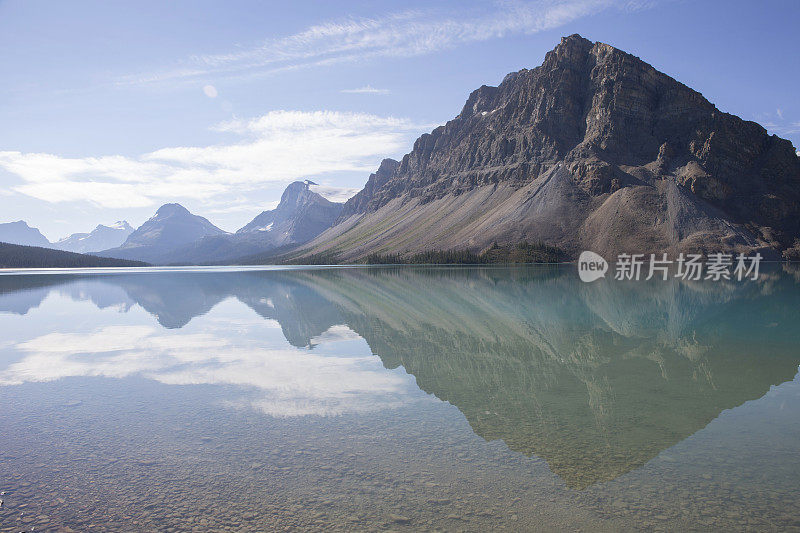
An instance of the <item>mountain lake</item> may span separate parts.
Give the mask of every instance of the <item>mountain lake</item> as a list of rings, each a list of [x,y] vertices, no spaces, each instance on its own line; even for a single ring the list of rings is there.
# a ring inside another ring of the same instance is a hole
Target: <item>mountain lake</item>
[[[472,267],[420,266],[101,269],[2,273],[0,287],[0,531],[359,531],[363,530],[440,531],[768,531],[800,529],[800,268],[773,264],[755,282],[579,281],[574,265]]]

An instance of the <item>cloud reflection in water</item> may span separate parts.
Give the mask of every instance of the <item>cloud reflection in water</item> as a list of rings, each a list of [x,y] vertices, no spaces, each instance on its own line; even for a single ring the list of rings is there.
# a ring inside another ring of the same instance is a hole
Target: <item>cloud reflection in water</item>
[[[407,390],[407,379],[402,373],[385,371],[378,357],[370,355],[330,356],[287,345],[283,348],[265,347],[259,344],[253,330],[264,323],[236,323],[236,335],[224,336],[209,327],[205,333],[178,333],[141,325],[117,325],[101,327],[89,333],[49,333],[15,345],[23,357],[0,372],[0,385],[17,385],[30,382],[42,382],[71,377],[91,377],[122,378],[140,376],[170,385],[233,385],[238,396],[224,400],[227,405],[252,407],[272,416],[335,415],[346,413],[374,411],[400,405]],[[315,339],[315,343],[360,339],[355,333],[343,326],[335,326]]]

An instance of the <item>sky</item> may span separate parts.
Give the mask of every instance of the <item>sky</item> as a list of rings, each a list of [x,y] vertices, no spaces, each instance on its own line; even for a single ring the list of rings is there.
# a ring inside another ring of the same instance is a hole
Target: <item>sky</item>
[[[800,3],[795,0],[744,1],[728,0],[669,0],[327,1],[174,0],[88,1],[0,0],[0,223],[23,219],[53,240],[125,219],[136,228],[166,202],[178,202],[227,231],[236,231],[263,210],[275,207],[286,184],[308,178],[319,184],[318,191],[338,202],[357,192],[384,157],[400,158],[411,149],[415,138],[458,114],[470,92],[483,84],[497,85],[507,73],[537,66],[563,36],[578,33],[591,40],[605,42],[633,54],[703,94],[721,110],[755,121],[800,147],[800,31]]]

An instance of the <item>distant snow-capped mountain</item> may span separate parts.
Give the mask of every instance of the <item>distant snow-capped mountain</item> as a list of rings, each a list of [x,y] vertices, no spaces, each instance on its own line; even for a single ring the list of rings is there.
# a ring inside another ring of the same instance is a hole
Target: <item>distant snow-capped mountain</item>
[[[54,243],[53,247],[58,249],[81,253],[87,253],[100,251],[121,246],[131,234],[135,230],[125,221],[119,221],[110,225],[98,225],[94,230],[89,233],[76,233],[69,236]]]
[[[307,242],[332,225],[341,211],[343,204],[330,201],[312,189],[316,184],[307,180],[291,183],[283,192],[280,203],[275,209],[264,211],[234,234],[207,236],[200,240],[174,252],[160,260],[170,263],[209,263],[236,260],[246,257],[270,252],[277,249]]]

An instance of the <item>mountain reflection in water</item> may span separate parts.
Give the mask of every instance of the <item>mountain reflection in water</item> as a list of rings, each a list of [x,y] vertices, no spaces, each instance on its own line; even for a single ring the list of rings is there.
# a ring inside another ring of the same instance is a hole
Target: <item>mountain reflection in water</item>
[[[138,374],[167,383],[216,383],[281,391],[282,397],[250,401],[252,406],[277,415],[337,414],[343,409],[373,409],[401,405],[403,394],[397,376],[360,358],[336,360],[290,350],[361,337],[388,370],[400,367],[415,377],[418,388],[458,407],[476,434],[487,440],[501,439],[515,452],[542,457],[570,488],[579,489],[615,478],[642,465],[704,427],[724,410],[763,396],[772,386],[793,379],[800,361],[796,308],[798,289],[796,272],[778,269],[748,283],[656,281],[579,283],[572,268],[552,267],[487,268],[385,267],[231,272],[186,272],[147,274],[0,276],[0,311],[25,314],[38,307],[52,292],[126,312],[137,304],[157,318],[163,329],[182,328],[228,298],[235,298],[278,326],[289,345],[285,354],[268,354],[283,366],[264,368],[258,347],[231,349],[212,331],[171,339],[161,337],[156,329],[138,326],[102,329],[89,336],[52,333],[16,346],[23,357],[0,369],[0,386],[79,375],[118,377]],[[288,394],[295,372],[318,374]]]

